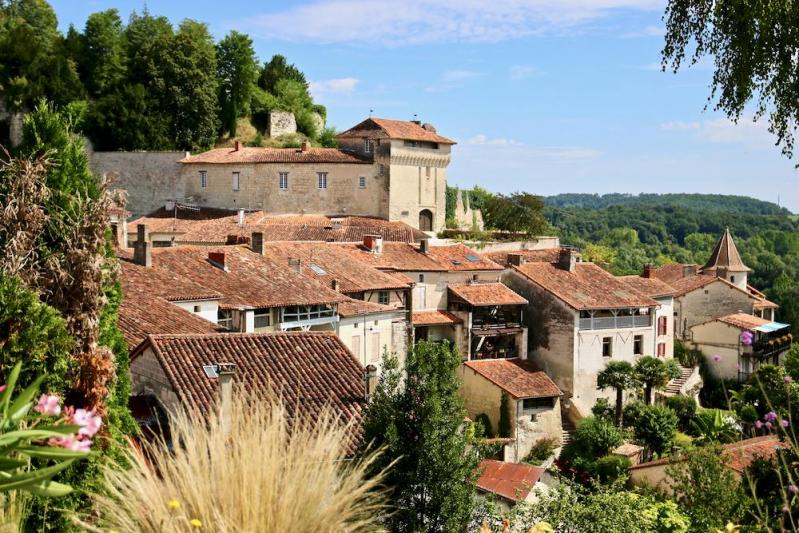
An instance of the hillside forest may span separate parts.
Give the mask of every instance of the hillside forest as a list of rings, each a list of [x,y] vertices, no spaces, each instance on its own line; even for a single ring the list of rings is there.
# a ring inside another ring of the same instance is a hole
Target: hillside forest
[[[146,8],[140,13],[132,12],[125,23],[116,8],[90,14],[83,29],[70,26],[65,34],[59,31],[55,12],[45,0],[28,0],[17,2],[0,2],[0,85],[3,107],[10,112],[30,112],[43,98],[70,113],[73,129],[88,136],[97,150],[201,150],[239,137],[252,145],[262,145],[268,111],[275,110],[294,112],[299,135],[274,141],[279,145],[296,146],[304,138],[325,146],[335,142],[333,130],[324,129],[325,107],[314,103],[304,74],[280,54],[263,63],[257,58],[250,36],[232,30],[216,43],[206,24],[186,18],[176,28],[166,17],[151,15]],[[0,129],[0,143],[7,144],[8,126]]]
[[[780,305],[778,320],[789,323],[799,323],[799,221],[790,211],[773,203],[742,196],[689,194],[602,195],[582,194],[562,194],[542,199],[540,212],[547,225],[542,231],[557,234],[563,244],[581,247],[584,259],[598,263],[617,275],[640,274],[645,264],[660,265],[671,262],[705,264],[721,232],[729,226],[745,264],[752,269],[748,282]],[[487,225],[498,217],[492,217],[491,209],[498,203],[495,198],[508,200],[514,196],[493,195],[483,189],[477,188],[466,192],[471,207],[483,209]],[[448,191],[448,210],[454,209],[455,187]],[[515,230],[494,224],[492,229]]]

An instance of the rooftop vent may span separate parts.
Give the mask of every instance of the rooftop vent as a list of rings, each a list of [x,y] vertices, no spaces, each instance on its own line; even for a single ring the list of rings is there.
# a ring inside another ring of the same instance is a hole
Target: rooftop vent
[[[383,250],[383,237],[380,235],[365,235],[363,239],[363,243],[364,247],[370,251],[375,254],[381,254]]]
[[[225,252],[208,252],[208,261],[214,266],[226,272],[229,272],[229,269],[226,264],[226,256]]]

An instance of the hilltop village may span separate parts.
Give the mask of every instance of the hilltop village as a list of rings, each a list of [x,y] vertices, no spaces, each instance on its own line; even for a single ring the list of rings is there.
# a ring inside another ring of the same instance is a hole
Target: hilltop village
[[[333,406],[359,439],[361,417],[379,379],[385,354],[395,354],[401,362],[419,341],[447,341],[458,349],[460,390],[470,420],[480,420],[500,447],[494,459],[485,460],[477,488],[510,505],[532,496],[531,487],[547,484],[546,463],[536,466],[523,461],[543,442],[552,443],[555,453],[572,438],[575,427],[600,403],[617,401],[617,389],[597,386],[602,372],[612,362],[634,363],[648,356],[667,363],[675,358],[675,341],[707,356],[722,353],[724,363],[711,368],[717,378],[745,381],[764,363],[779,363],[791,344],[790,326],[778,322],[778,307],[748,283],[749,268],[744,264],[729,230],[720,235],[707,264],[670,264],[645,267],[640,275],[615,276],[549,236],[480,243],[437,237],[444,226],[447,171],[454,142],[423,122],[369,118],[338,135],[339,148],[276,148],[232,146],[199,153],[95,152],[90,156],[95,173],[113,175],[128,199],[113,212],[112,228],[121,261],[122,303],[119,322],[131,355],[134,412],[141,425],[151,428],[181,406],[212,406],[225,383],[239,383],[256,392],[277,385],[294,410]],[[696,402],[703,384],[698,361],[680,367],[654,394],[657,402],[679,395]],[[611,453],[630,459],[635,478],[657,483],[663,476],[657,461],[648,463],[642,448],[628,442]]]

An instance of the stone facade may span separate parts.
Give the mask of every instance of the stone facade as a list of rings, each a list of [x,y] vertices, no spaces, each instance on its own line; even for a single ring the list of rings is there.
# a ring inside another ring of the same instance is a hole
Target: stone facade
[[[92,172],[100,176],[105,175],[113,180],[111,187],[118,189],[124,189],[128,195],[126,207],[134,217],[144,215],[164,206],[167,199],[183,199],[186,195],[185,188],[181,178],[181,164],[177,162],[188,154],[184,152],[171,151],[161,152],[96,152],[89,150],[89,161]]]
[[[132,382],[132,395],[141,395],[151,393],[159,400],[170,413],[176,413],[181,406],[179,399],[154,353],[149,345],[145,350],[130,362],[130,370]]]
[[[398,312],[341,318],[337,325],[336,334],[355,356],[363,367],[374,365],[380,373],[382,359],[384,352],[393,351],[400,361],[400,363],[404,363],[406,354],[405,343],[407,339],[407,323],[404,319],[404,312]],[[395,350],[397,345],[404,346],[399,352]],[[394,339],[395,335],[399,335],[400,339]],[[398,323],[401,327],[394,327]]]
[[[297,132],[297,127],[295,117],[293,113],[286,111],[271,110],[268,114],[267,119],[267,128],[266,130],[267,136],[273,138],[288,134],[293,134]]]
[[[718,317],[741,312],[754,315],[754,305],[758,300],[746,292],[721,280],[717,280],[713,282],[675,298],[674,303],[674,335],[678,338],[686,339],[690,337],[690,327]]]
[[[472,208],[468,201],[464,202],[464,198],[468,198],[468,191],[459,191],[456,201],[455,214],[455,220],[458,229],[466,230],[470,231],[475,230],[481,231],[484,227],[484,223],[481,210]]]

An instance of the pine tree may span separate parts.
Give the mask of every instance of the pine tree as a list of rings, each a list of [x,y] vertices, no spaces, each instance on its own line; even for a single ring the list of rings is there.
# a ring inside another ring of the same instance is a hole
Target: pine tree
[[[367,445],[385,447],[382,461],[375,466],[378,471],[397,461],[388,471],[386,483],[390,491],[389,500],[397,506],[387,520],[387,525],[392,531],[403,532],[428,531],[464,531],[471,514],[479,454],[473,443],[475,434],[470,426],[464,426],[465,410],[458,392],[459,383],[455,372],[462,359],[452,345],[445,343],[421,342],[414,346],[405,363],[405,381],[395,356],[386,356],[383,370],[374,399],[367,409],[364,421],[364,439]]]

